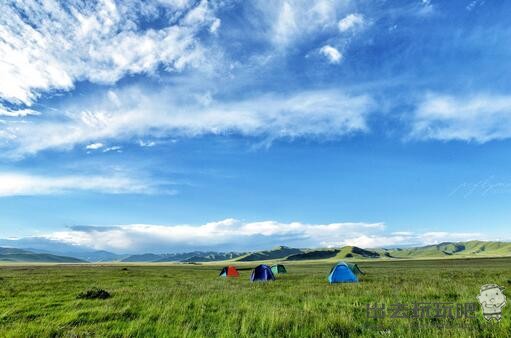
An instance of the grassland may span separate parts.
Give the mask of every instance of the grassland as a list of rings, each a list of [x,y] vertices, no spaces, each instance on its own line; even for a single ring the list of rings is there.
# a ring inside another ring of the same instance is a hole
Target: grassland
[[[507,337],[511,331],[511,304],[504,308],[503,320],[498,323],[487,323],[478,311],[476,319],[371,319],[366,317],[366,304],[382,303],[386,304],[424,302],[450,302],[459,303],[474,302],[481,284],[494,283],[511,288],[511,258],[492,259],[406,260],[395,261],[363,262],[359,264],[366,273],[361,283],[328,285],[326,279],[331,263],[286,262],[289,274],[279,276],[278,281],[265,283],[249,283],[249,270],[240,271],[241,278],[227,280],[217,277],[219,269],[216,265],[30,265],[4,265],[0,267],[0,337],[95,337],[168,337],[244,337],[248,336],[345,337],[363,336],[406,337]],[[112,298],[101,300],[76,299],[79,293],[95,286],[108,290],[112,294]],[[244,267],[255,266],[251,263],[237,263]]]

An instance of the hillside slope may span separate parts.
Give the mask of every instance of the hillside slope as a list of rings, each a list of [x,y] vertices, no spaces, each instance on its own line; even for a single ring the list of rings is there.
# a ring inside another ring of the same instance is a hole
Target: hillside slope
[[[304,260],[316,260],[336,258],[338,259],[357,258],[378,258],[382,255],[376,251],[363,249],[355,246],[347,246],[337,249],[325,249],[307,250],[303,253],[292,255],[285,259],[291,261]]]
[[[301,254],[305,252],[300,249],[285,247],[287,246],[280,246],[270,250],[253,252],[236,259],[238,261],[258,261],[263,260],[282,259],[292,255]]]
[[[12,262],[43,263],[82,263],[86,261],[70,257],[41,253],[36,253],[21,249],[7,248],[0,248],[0,261],[5,262]]]
[[[489,256],[511,256],[511,243],[506,242],[488,241],[468,241],[466,242],[446,242],[434,245],[430,245],[421,247],[389,249],[384,249],[380,252],[384,253],[388,256],[395,258],[442,258],[452,256],[468,257]]]
[[[339,249],[319,249],[317,250],[313,250],[302,253],[292,255],[287,257],[286,260],[293,261],[306,260],[310,260],[327,259],[335,257],[340,251]]]

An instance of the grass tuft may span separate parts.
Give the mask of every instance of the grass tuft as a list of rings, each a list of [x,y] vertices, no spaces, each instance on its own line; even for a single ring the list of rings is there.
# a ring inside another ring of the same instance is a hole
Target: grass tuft
[[[111,297],[111,296],[109,292],[105,290],[97,288],[94,288],[87,290],[77,295],[77,299],[106,299]]]

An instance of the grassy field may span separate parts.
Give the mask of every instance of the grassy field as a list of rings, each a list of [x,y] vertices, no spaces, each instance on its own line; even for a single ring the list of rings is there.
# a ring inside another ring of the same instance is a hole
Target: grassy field
[[[511,304],[505,307],[502,321],[498,323],[487,323],[478,311],[475,319],[451,319],[367,318],[366,304],[384,303],[388,306],[397,303],[432,302],[475,303],[480,286],[489,282],[511,288],[511,258],[495,259],[469,259],[363,262],[359,264],[366,273],[359,284],[341,284],[329,285],[325,280],[332,264],[306,263],[286,264],[289,274],[279,276],[278,281],[265,283],[250,283],[249,278],[250,271],[241,271],[241,278],[226,280],[218,277],[219,266],[212,265],[171,265],[165,266],[143,265],[60,265],[34,266],[4,265],[0,267],[0,337],[51,337],[55,336],[78,337],[139,337],[143,336],[182,337],[222,336],[227,337],[250,336],[269,337],[319,337],[377,336],[392,337],[507,337],[511,331]],[[95,286],[110,291],[113,297],[103,300],[76,299],[77,294]]]

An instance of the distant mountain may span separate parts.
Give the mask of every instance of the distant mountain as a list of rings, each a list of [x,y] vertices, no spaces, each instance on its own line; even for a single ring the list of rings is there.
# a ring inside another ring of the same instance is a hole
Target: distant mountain
[[[195,255],[191,257],[184,260],[182,261],[185,262],[209,262],[216,261],[231,260],[241,256],[245,254],[246,253],[238,253],[230,252],[228,253],[213,253],[205,255]]]
[[[20,249],[12,248],[0,248],[0,262],[15,262],[38,263],[82,263],[86,261],[70,257],[41,253],[36,253],[29,251]]]
[[[117,261],[127,256],[125,255],[118,255],[107,251],[90,249],[82,246],[72,245],[41,237],[25,237],[27,238],[13,239],[0,239],[0,246],[5,247],[23,249],[35,253],[42,253],[54,255],[72,257],[80,260],[92,262],[106,262]]]
[[[365,249],[355,246],[347,246],[331,249],[302,249],[280,246],[270,250],[256,251],[247,253],[195,252],[172,254],[153,254],[133,255],[121,260],[125,262],[208,262],[230,260],[242,262],[273,260],[286,260],[290,261],[313,260],[375,259],[430,258],[456,257],[499,256],[511,256],[511,243],[499,242],[471,241],[467,242],[445,243],[420,247],[381,249]]]
[[[511,256],[511,243],[507,242],[503,242],[471,241],[465,242],[446,242],[434,245],[430,245],[421,247],[389,249],[382,249],[376,250],[388,257],[393,258],[441,258],[453,256],[456,257],[507,256]]]
[[[132,255],[125,258],[120,261],[124,262],[203,262],[218,261],[234,259],[246,253],[226,252],[211,252],[193,251],[195,252],[179,253],[157,254],[150,253],[138,255]]]
[[[335,257],[342,250],[338,249],[320,249],[316,250],[312,250],[305,252],[288,256],[285,260],[293,261],[304,260],[308,260],[327,259]]]
[[[355,246],[344,246],[346,247],[342,247],[336,257],[339,258],[378,258],[380,257],[380,253],[371,250],[365,249],[360,248]]]
[[[52,255],[73,257],[83,261],[94,262],[110,262],[119,260],[127,256],[125,255],[119,255],[103,250],[96,250],[76,245],[68,244],[41,237],[24,237],[26,238],[14,239],[0,239],[0,246],[5,247],[16,248],[26,250],[37,253],[44,253]]]
[[[370,250],[363,249],[355,246],[346,246],[339,249],[325,249],[309,250],[305,250],[305,252],[293,255],[287,257],[286,260],[292,261],[303,260],[311,260],[330,259],[335,258],[339,259],[352,258],[380,258],[380,253]]]
[[[511,256],[511,242],[485,241],[449,242],[418,247],[365,249],[354,246],[346,246],[338,248],[312,249],[302,249],[280,246],[270,250],[247,252],[230,252],[198,251],[179,253],[156,254],[152,253],[129,255],[120,255],[106,251],[97,250],[71,245],[56,241],[36,237],[14,240],[0,239],[0,261],[35,262],[112,262],[116,261],[127,262],[186,262],[190,263],[199,262],[232,261],[246,262],[272,260],[286,260],[290,261],[313,260],[376,259],[406,259],[429,258],[470,257]]]
[[[282,259],[292,255],[300,254],[304,253],[304,250],[295,248],[291,248],[284,246],[280,246],[270,250],[253,252],[245,255],[235,260],[240,261],[256,261],[263,260]]]
[[[110,262],[119,261],[128,255],[120,255],[112,253],[107,251],[102,250],[94,251],[96,250],[78,251],[59,251],[43,250],[39,250],[31,248],[25,248],[27,250],[38,253],[44,253],[61,255],[76,258],[85,261],[97,263],[98,262]]]
[[[122,259],[121,262],[153,262],[157,261],[162,258],[162,255],[147,253],[146,254],[132,255]]]

